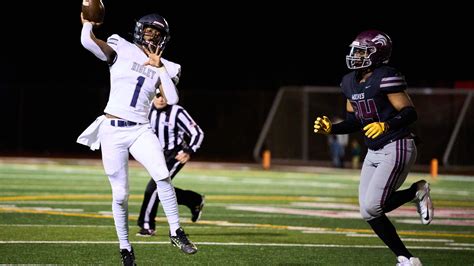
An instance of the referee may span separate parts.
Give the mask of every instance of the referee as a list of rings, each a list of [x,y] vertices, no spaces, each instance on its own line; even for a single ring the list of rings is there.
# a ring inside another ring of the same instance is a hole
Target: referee
[[[168,169],[170,173],[170,178],[173,179],[191,157],[200,147],[204,137],[204,133],[184,108],[178,105],[168,105],[159,92],[154,99],[153,103],[149,116],[151,126],[158,138],[163,148]],[[151,178],[146,188],[137,224],[141,228],[136,236],[151,236],[155,234],[155,219],[157,212],[159,201],[158,195],[156,191],[156,182]],[[185,190],[175,187],[176,196],[178,204],[187,206],[191,211],[191,220],[196,223],[200,218],[205,200],[205,196],[190,190]]]

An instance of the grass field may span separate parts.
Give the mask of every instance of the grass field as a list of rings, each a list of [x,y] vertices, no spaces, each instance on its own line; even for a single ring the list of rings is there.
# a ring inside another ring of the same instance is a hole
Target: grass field
[[[181,222],[186,232],[199,248],[199,252],[189,257],[168,243],[168,227],[160,208],[158,221],[157,236],[148,238],[134,236],[137,231],[136,221],[143,193],[149,178],[143,167],[134,165],[130,169],[130,238],[140,265],[395,265],[397,259],[372,232],[367,224],[359,217],[357,201],[358,171],[316,168],[312,171],[266,171],[246,166],[189,163],[174,180],[175,186],[200,192],[206,195],[206,204],[201,221],[191,223],[189,209],[180,205]],[[117,239],[111,214],[111,190],[99,161],[84,162],[77,160],[42,161],[0,160],[0,264],[95,264],[118,265],[120,261]],[[422,173],[411,173],[403,188],[420,178],[428,179],[432,184],[432,195],[435,206],[435,217],[431,225],[421,225],[414,205],[408,204],[389,214],[408,248],[427,265],[474,265],[474,177],[441,175],[434,179]]]

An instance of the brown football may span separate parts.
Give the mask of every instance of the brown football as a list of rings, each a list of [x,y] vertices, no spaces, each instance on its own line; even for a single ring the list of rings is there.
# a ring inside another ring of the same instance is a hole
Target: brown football
[[[105,9],[102,0],[83,0],[82,5],[83,18],[89,21],[98,23],[102,23],[104,21]]]

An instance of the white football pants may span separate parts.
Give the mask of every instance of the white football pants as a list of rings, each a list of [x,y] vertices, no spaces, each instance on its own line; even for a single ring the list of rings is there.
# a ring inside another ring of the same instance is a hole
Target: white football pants
[[[144,166],[150,175],[157,183],[158,194],[170,227],[171,232],[175,232],[180,226],[179,222],[178,207],[174,187],[172,186],[161,145],[157,137],[153,132],[149,124],[121,127],[115,127],[110,124],[110,119],[106,119],[101,125],[99,131],[99,136],[101,144],[102,160],[105,172],[109,179],[112,190],[112,208],[116,230],[120,244],[120,249],[130,249],[131,247],[128,236],[128,200],[129,192],[128,169],[129,153],[139,162]]]

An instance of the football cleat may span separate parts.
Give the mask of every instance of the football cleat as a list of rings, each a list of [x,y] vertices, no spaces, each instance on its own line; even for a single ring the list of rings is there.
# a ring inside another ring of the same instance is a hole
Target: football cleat
[[[196,222],[199,221],[202,214],[202,212],[205,202],[205,197],[206,196],[202,195],[201,201],[199,205],[196,205],[194,209],[191,210],[192,217],[191,218],[192,222]]]
[[[154,231],[156,230],[151,229],[147,229],[141,228],[139,232],[135,235],[138,236],[145,237],[149,237],[154,236],[156,232]]]
[[[170,233],[170,240],[172,245],[177,247],[181,249],[185,254],[193,254],[197,252],[197,247],[190,241],[182,228],[178,228],[176,231],[176,236],[172,236]]]
[[[134,252],[132,247],[131,251],[129,251],[126,249],[121,249],[120,252],[121,255],[122,265],[127,266],[136,266],[135,259],[135,257]]]
[[[425,183],[416,193],[416,200],[415,200],[417,208],[418,213],[420,214],[421,222],[426,225],[431,223],[430,222],[432,221],[434,213],[434,209],[432,201],[430,195],[430,185],[429,183],[425,181]]]
[[[422,266],[422,264],[419,258],[415,257],[410,257],[410,259],[409,259],[404,256],[398,256],[397,258],[398,264],[397,262],[396,266]]]

